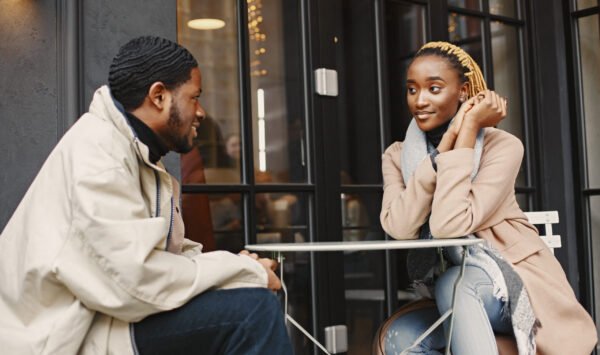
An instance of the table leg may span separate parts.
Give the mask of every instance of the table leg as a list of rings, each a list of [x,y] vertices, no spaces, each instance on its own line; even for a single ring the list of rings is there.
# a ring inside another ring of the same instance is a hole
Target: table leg
[[[451,344],[453,328],[454,318],[454,310],[456,302],[456,294],[459,284],[463,277],[466,264],[466,260],[468,255],[468,246],[463,246],[463,253],[461,266],[459,275],[455,283],[453,292],[452,301],[452,313],[450,317],[450,321],[449,330],[447,338],[446,352],[444,354],[449,355],[451,354],[450,348],[451,350]]]
[[[286,286],[284,280],[284,270],[283,265],[284,259],[282,256],[281,252],[277,252],[276,258],[280,266],[280,279],[284,296],[284,315],[285,319],[293,325],[299,330],[310,340],[322,350],[326,355],[331,355],[324,346],[320,343],[294,319],[288,314],[288,295]]]

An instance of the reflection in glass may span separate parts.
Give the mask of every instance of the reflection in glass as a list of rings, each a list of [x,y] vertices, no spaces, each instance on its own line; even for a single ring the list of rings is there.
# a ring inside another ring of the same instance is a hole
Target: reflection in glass
[[[306,195],[301,193],[278,193],[271,192],[256,194],[256,205],[257,231],[256,239],[258,243],[282,243],[305,242],[310,241],[307,225],[307,205],[308,199]],[[288,311],[294,319],[310,332],[312,328],[311,317],[311,290],[310,253],[286,253],[284,264],[284,279],[288,292]],[[288,322],[288,329],[294,349],[294,354],[312,354],[312,346],[305,336]],[[263,257],[273,257],[269,253]]]
[[[596,308],[596,314],[599,314],[600,310],[600,304],[598,301],[598,295],[600,295],[600,269],[598,263],[600,259],[600,196],[591,196],[589,200],[590,232],[590,236],[592,243],[592,257],[590,270],[592,270],[593,274],[594,293],[596,298],[595,302]],[[600,319],[596,319],[596,327],[600,330]]]
[[[377,68],[377,61],[374,34],[372,30],[375,26],[374,16],[365,16],[374,13],[374,2],[359,0],[346,0],[341,2],[343,9],[341,18],[342,24],[341,36],[336,45],[341,53],[337,60],[340,81],[339,86],[339,95],[337,101],[340,114],[337,119],[337,129],[339,138],[341,175],[345,176],[348,184],[376,184],[381,182],[381,170],[379,166],[381,149],[380,144],[380,132],[378,103]]]
[[[450,6],[454,6],[471,9],[476,10],[481,10],[481,1],[479,0],[448,0],[448,5]]]
[[[511,17],[517,17],[516,6],[516,0],[489,0],[490,13],[500,15]]]
[[[354,241],[373,240],[383,236],[379,222],[379,215],[381,208],[381,193],[341,193],[341,209],[343,236],[343,241]]]
[[[597,63],[600,63],[600,40],[599,15],[592,15],[578,20],[578,24],[579,54],[581,70],[580,86],[582,90],[583,102],[582,112],[584,117],[585,131],[587,166],[588,188],[600,188],[600,164],[597,156],[600,151],[600,103],[598,99],[598,94],[600,91],[600,68]]]
[[[251,82],[252,122],[254,167],[255,174],[268,173],[272,179],[268,183],[306,182],[305,135],[305,125],[303,107],[300,30],[299,15],[299,6],[296,0],[247,0],[248,5],[249,59]],[[262,183],[257,177],[257,182]]]
[[[486,73],[483,58],[483,21],[475,17],[461,15],[454,13],[450,13],[448,21],[448,29],[450,41],[464,50],[478,63],[484,74]]]
[[[186,237],[192,240],[202,243],[204,247],[203,251],[220,250],[225,250],[236,253],[243,249],[244,243],[242,204],[241,194],[237,193],[225,194],[193,194],[187,193],[182,196],[182,213],[185,225]]]
[[[598,6],[598,0],[576,0],[577,10],[584,9],[591,7]]]
[[[425,15],[426,9],[425,5],[409,4],[394,2],[386,2],[386,29],[388,64],[388,85],[390,93],[389,106],[391,122],[392,141],[403,140],[407,128],[411,118],[406,101],[406,70],[412,58],[417,51],[426,41],[426,32],[427,24]]]
[[[191,157],[182,160],[182,176],[184,169],[188,175],[203,175],[202,181],[191,178],[188,183],[219,183],[240,183],[239,157],[230,156],[225,148],[227,140],[231,137],[237,137],[239,142],[240,126],[240,110],[238,70],[236,0],[225,0],[217,2],[206,2],[187,0],[177,0],[178,20],[178,41],[189,50],[197,60],[202,74],[203,91],[201,101],[207,113],[207,118],[200,124],[197,149],[191,153]],[[201,30],[190,27],[188,23],[192,20],[207,17],[216,18],[225,22],[224,27],[211,30]],[[188,163],[195,166],[186,166]]]
[[[515,135],[523,141],[525,141],[523,130],[524,124],[524,118],[522,109],[523,105],[523,96],[520,83],[519,46],[518,28],[495,21],[491,23],[492,49],[492,54],[495,91],[499,94],[508,98],[508,110],[506,118],[499,123],[498,127]],[[524,159],[521,169],[517,178],[517,186],[527,186],[527,180]]]
[[[385,300],[384,293],[384,252],[373,251],[344,253],[345,296],[347,302],[346,313],[348,330],[349,348],[348,354],[368,354],[373,337],[378,327],[385,318],[384,309]],[[341,206],[343,241],[384,240],[385,236],[379,222],[379,214],[381,207],[381,193],[341,193]]]
[[[308,241],[307,236],[303,231],[307,229],[307,199],[306,194],[285,192],[286,193],[274,192],[267,193],[258,193],[255,198],[256,206],[257,232],[258,230],[257,240],[259,243],[266,242],[303,242]]]

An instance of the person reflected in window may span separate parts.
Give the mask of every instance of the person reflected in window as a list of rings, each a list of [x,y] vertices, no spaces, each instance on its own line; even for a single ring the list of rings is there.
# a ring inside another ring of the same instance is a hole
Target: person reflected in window
[[[179,183],[166,170],[160,159],[169,151],[185,153],[192,149],[198,126],[205,114],[199,100],[202,90],[202,77],[196,60],[187,49],[169,40],[152,36],[132,39],[120,48],[110,67],[107,84],[95,91],[89,110],[70,128],[51,153],[0,236],[0,342],[3,354],[293,354],[279,302],[273,292],[282,286],[274,272],[275,262],[247,252],[236,254],[220,251],[204,253],[200,245],[185,238],[179,205]]]
[[[518,354],[588,354],[593,350],[597,340],[594,322],[577,300],[562,268],[517,204],[514,187],[524,152],[523,144],[515,136],[494,127],[506,116],[507,100],[487,88],[479,67],[471,57],[459,47],[443,42],[429,42],[418,51],[408,68],[406,81],[408,106],[413,117],[403,142],[395,142],[383,153],[382,162],[384,193],[380,218],[383,229],[395,239],[417,239],[469,237],[485,239],[483,246],[470,247],[464,277],[457,290],[451,348],[452,354],[469,355],[498,354],[494,332],[514,337]],[[428,304],[421,301],[421,308],[408,306],[386,321],[379,342],[387,354],[439,354],[446,345],[444,330],[448,331],[448,321],[419,344],[413,345],[418,336],[451,307],[452,292],[458,275],[462,249],[445,248],[441,255],[432,250],[432,254],[408,254],[407,267],[416,288],[422,296],[434,299]]]

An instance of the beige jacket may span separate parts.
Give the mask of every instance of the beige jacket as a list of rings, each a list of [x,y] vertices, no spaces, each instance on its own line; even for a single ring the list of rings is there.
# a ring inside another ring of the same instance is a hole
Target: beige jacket
[[[473,167],[473,149],[462,148],[439,154],[436,159],[438,173],[433,169],[430,159],[424,159],[415,170],[414,175],[406,185],[403,180],[400,165],[402,143],[398,142],[391,145],[384,154],[382,164],[384,183],[384,194],[380,219],[384,230],[395,239],[416,239],[420,228],[430,213],[431,234],[438,238],[450,238],[474,233],[478,237],[489,241],[513,266],[522,279],[529,294],[534,312],[542,324],[536,336],[537,354],[576,355],[590,354],[597,341],[595,325],[590,316],[578,302],[559,263],[539,237],[536,229],[528,221],[516,202],[514,186],[523,155],[523,144],[515,137],[501,130],[488,128],[485,135],[483,151],[478,174],[472,182],[470,177]]]
[[[88,113],[82,116],[60,141],[46,161],[0,237],[0,342],[3,354],[134,354],[128,323],[138,321],[151,314],[179,307],[198,294],[211,289],[239,287],[267,287],[267,274],[261,265],[249,257],[223,252],[201,253],[201,245],[181,238],[183,230],[178,211],[178,199],[173,199],[173,180],[161,163],[154,165],[148,159],[148,148],[137,139],[122,113],[115,106],[107,87],[102,87],[95,94]],[[173,247],[167,241],[183,241],[180,254],[169,252]]]

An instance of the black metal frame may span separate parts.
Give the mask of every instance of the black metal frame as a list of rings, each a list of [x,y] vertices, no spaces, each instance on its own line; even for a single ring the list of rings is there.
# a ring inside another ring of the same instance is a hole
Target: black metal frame
[[[318,67],[327,67],[335,69],[335,51],[326,44],[337,24],[327,15],[335,11],[336,1],[298,0],[299,5],[303,87],[303,106],[305,130],[305,155],[307,162],[307,183],[281,184],[255,184],[253,165],[252,108],[250,87],[249,48],[247,16],[247,1],[237,0],[238,46],[238,73],[240,81],[240,116],[242,160],[241,183],[232,185],[220,184],[194,185],[183,185],[183,193],[240,193],[243,197],[244,232],[246,243],[256,243],[256,228],[255,194],[269,192],[293,192],[305,194],[308,199],[307,224],[310,241],[340,240],[342,234],[341,213],[339,206],[340,193],[382,193],[382,184],[341,185],[339,175],[339,161],[335,161],[338,150],[335,135],[327,134],[335,130],[327,116],[336,113],[335,105],[330,98],[314,95],[313,70]],[[374,4],[375,41],[380,147],[382,153],[391,142],[387,63],[385,22],[386,4],[391,3],[419,4],[426,6],[427,40],[448,40],[448,16],[451,12],[483,19],[483,53],[488,81],[493,89],[493,73],[491,39],[491,21],[498,21],[517,27],[519,46],[519,77],[522,93],[523,131],[527,155],[526,162],[526,186],[518,186],[515,192],[528,195],[530,207],[535,208],[540,204],[542,191],[536,186],[542,186],[538,171],[542,171],[539,160],[543,153],[536,143],[539,129],[536,124],[536,102],[532,86],[536,79],[532,69],[535,53],[524,45],[532,36],[524,0],[516,2],[517,17],[513,18],[489,13],[489,0],[482,0],[482,11],[477,11],[448,5],[446,0],[373,0]],[[336,276],[343,273],[343,256],[339,253],[311,254],[312,329],[317,338],[323,339],[323,326],[344,323],[345,313],[343,280]],[[391,314],[397,306],[396,294],[398,289],[397,258],[393,252],[385,251],[386,313]],[[582,196],[600,195],[600,189],[582,189]],[[587,9],[573,12],[573,17],[589,14],[591,10]]]
[[[565,22],[569,53],[569,67],[575,79],[569,82],[569,88],[572,93],[570,97],[570,111],[574,128],[572,132],[574,145],[573,150],[573,159],[577,166],[575,183],[576,199],[576,207],[578,219],[577,228],[578,234],[584,236],[580,242],[580,254],[584,257],[578,258],[580,270],[587,271],[579,274],[582,281],[583,294],[582,302],[596,320],[598,316],[596,297],[594,286],[594,270],[593,266],[594,254],[592,243],[592,235],[589,204],[591,196],[600,196],[600,188],[590,187],[588,177],[586,138],[585,118],[583,110],[583,94],[581,83],[582,70],[580,63],[578,32],[577,20],[594,15],[600,17],[600,6],[595,6],[577,11],[575,0],[563,1],[563,8],[567,18]]]

